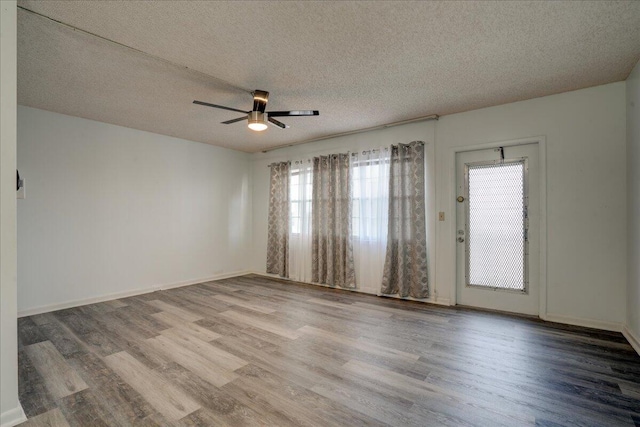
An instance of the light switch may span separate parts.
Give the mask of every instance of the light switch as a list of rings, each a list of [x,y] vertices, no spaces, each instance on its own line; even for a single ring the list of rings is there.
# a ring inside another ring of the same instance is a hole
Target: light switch
[[[439,212],[439,221],[444,221],[445,219],[445,213],[443,212]]]

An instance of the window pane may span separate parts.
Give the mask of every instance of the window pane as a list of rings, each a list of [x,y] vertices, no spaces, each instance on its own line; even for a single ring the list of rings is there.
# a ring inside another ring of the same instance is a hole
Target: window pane
[[[290,233],[297,234],[309,231],[311,217],[312,181],[312,169],[303,167],[293,170],[289,180],[290,188]]]
[[[354,164],[352,178],[352,186],[353,201],[352,210],[353,228],[352,235],[364,241],[371,241],[385,239],[386,235],[386,216],[381,219],[379,210],[388,210],[388,200],[386,196],[386,192],[382,193],[388,186],[388,175],[380,170],[379,168],[387,166],[376,161],[363,161]],[[379,182],[382,178],[386,181],[383,183]]]
[[[299,234],[301,231],[300,222],[300,218],[291,218],[291,232],[295,234]]]

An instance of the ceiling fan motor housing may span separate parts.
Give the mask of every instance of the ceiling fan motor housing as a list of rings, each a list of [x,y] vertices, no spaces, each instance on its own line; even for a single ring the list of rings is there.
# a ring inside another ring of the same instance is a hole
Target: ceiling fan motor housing
[[[261,90],[255,90],[253,93],[254,100],[253,107],[253,111],[265,112],[266,105],[268,101],[269,92]]]

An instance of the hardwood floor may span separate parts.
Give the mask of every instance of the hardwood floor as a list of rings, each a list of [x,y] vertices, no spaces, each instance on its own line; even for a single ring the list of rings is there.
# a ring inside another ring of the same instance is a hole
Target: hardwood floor
[[[19,362],[20,400],[29,419],[23,426],[242,426],[247,425],[300,426],[383,426],[520,426],[533,425],[640,426],[640,358],[620,334],[544,322],[500,314],[382,298],[250,275],[132,297],[19,319]]]

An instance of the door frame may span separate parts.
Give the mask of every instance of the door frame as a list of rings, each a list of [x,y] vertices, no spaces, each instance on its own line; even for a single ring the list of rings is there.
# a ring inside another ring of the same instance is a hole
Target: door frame
[[[450,266],[451,271],[450,296],[450,305],[457,305],[457,258],[455,241],[457,225],[456,205],[457,189],[456,162],[456,155],[461,152],[471,151],[529,144],[538,144],[539,167],[540,213],[539,236],[540,255],[539,278],[539,317],[545,321],[547,317],[547,202],[546,147],[546,136],[537,136],[512,140],[489,142],[470,145],[453,147],[449,149],[449,163],[450,167],[449,174],[449,197],[448,208],[452,218],[449,222],[449,253],[453,261]]]

